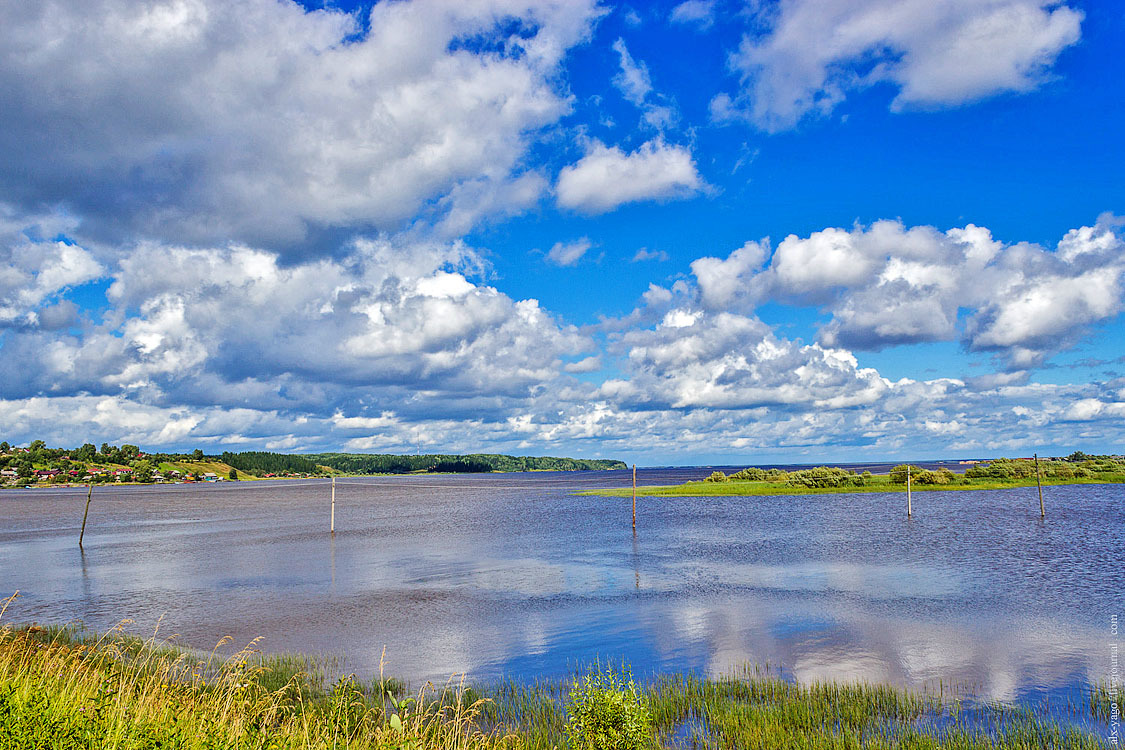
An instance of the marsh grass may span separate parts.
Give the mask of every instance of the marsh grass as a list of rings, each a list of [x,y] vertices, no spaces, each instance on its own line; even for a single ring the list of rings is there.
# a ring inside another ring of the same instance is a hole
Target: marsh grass
[[[940,683],[922,694],[886,686],[827,682],[797,685],[767,668],[744,667],[724,676],[712,679],[688,672],[658,676],[641,685],[654,728],[652,747],[712,749],[798,748],[834,750],[869,748],[903,750],[950,750],[1021,749],[1093,750],[1110,746],[1096,735],[1074,724],[1090,724],[1082,717],[1098,718],[1083,705],[1068,705],[1065,712],[1074,722],[1061,722],[1042,706],[1032,707],[975,701]],[[569,688],[584,675],[580,671],[568,679],[524,684],[505,680],[473,694],[486,701],[479,717],[486,725],[513,736],[519,747],[540,750],[567,747],[565,706]]]
[[[1090,690],[1090,710],[1093,716],[1102,722],[1109,722],[1115,713],[1118,722],[1125,713],[1125,687],[1118,685],[1112,686],[1108,679],[1100,682]]]
[[[637,496],[695,497],[726,496],[771,496],[892,492],[905,494],[906,486],[892,483],[887,475],[873,475],[865,485],[831,487],[796,487],[783,482],[757,481],[732,481],[720,482],[690,481],[680,485],[638,486]],[[936,491],[947,492],[1037,487],[1033,477],[1016,479],[976,478],[951,484],[912,485],[913,493]],[[1125,473],[1100,474],[1094,478],[1076,478],[1070,479],[1042,478],[1042,486],[1046,487],[1075,484],[1102,484],[1125,483]],[[573,493],[577,495],[620,497],[632,496],[632,487],[588,490]]]
[[[444,750],[471,750],[513,746],[513,741],[497,732],[483,733],[476,722],[482,703],[468,700],[459,685],[437,690],[428,684],[409,700],[391,699],[403,689],[400,681],[381,680],[364,687],[349,675],[325,685],[326,666],[294,655],[264,656],[252,644],[228,656],[218,652],[228,644],[224,639],[212,652],[202,654],[155,639],[143,641],[114,630],[96,637],[84,637],[74,628],[16,628],[0,627],[0,750],[31,748],[157,748],[259,750],[290,748],[440,748]]]
[[[225,641],[210,652],[196,652],[153,637],[145,641],[115,630],[95,636],[75,628],[0,627],[0,750],[31,748],[264,750],[338,748],[393,750],[491,750],[495,748],[546,749],[567,747],[567,707],[572,688],[601,667],[598,663],[565,679],[531,682],[503,681],[477,687],[455,682],[410,693],[403,682],[382,676],[363,684],[351,676],[336,678],[343,663],[291,654],[264,655],[253,644],[230,655],[221,654]],[[651,747],[856,749],[865,748],[983,750],[987,748],[1049,748],[1083,750],[1106,747],[1096,736],[1055,720],[1041,707],[972,704],[944,691],[916,693],[881,685],[831,683],[795,684],[766,669],[748,667],[715,679],[689,673],[657,676],[636,686],[652,724]],[[1090,704],[1076,709],[1103,722],[1108,715],[1109,688],[1107,684],[1092,691]]]

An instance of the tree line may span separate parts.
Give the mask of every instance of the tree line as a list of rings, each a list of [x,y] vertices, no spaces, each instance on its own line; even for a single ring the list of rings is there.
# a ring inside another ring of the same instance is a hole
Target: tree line
[[[578,459],[562,457],[547,457],[513,456],[501,454],[470,454],[464,455],[432,454],[410,455],[332,453],[310,454],[305,457],[316,463],[342,472],[355,474],[406,473],[425,471],[441,472],[534,471],[538,470],[573,471],[625,469],[626,465],[622,461],[599,459]]]

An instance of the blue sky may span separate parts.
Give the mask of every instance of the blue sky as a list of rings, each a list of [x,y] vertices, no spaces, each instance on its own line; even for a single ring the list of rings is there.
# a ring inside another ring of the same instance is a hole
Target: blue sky
[[[617,457],[642,464],[796,462],[1123,451],[1125,407],[1125,237],[1123,11],[1117,3],[1025,0],[805,0],[626,4],[508,0],[301,4],[276,0],[105,0],[79,4],[2,2],[0,170],[0,423],[9,442],[130,442],[152,448],[501,452]]]

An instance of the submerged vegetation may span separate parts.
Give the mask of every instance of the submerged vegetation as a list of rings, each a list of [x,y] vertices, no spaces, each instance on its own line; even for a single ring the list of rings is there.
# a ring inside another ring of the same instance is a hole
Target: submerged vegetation
[[[879,475],[836,467],[825,466],[787,471],[777,468],[749,467],[729,475],[717,470],[700,481],[690,481],[680,485],[637,487],[637,495],[662,496],[762,495],[791,495],[795,494],[900,491],[905,489],[908,473],[913,490],[990,489],[1030,486],[1036,485],[1036,462],[1029,459],[1000,458],[971,465],[962,475],[944,467],[933,470],[905,464],[894,467],[886,474]],[[1081,483],[1125,483],[1125,459],[1114,456],[1090,456],[1076,452],[1065,459],[1039,459],[1038,481],[1045,485]],[[625,496],[632,493],[632,487],[581,492],[577,494],[592,495]]]
[[[1041,709],[975,704],[942,693],[916,693],[878,685],[825,683],[798,685],[761,670],[746,668],[721,679],[676,673],[638,684],[623,669],[598,665],[569,679],[527,684],[508,682],[478,687],[455,683],[408,692],[401,682],[380,677],[364,682],[351,675],[333,679],[341,665],[292,655],[264,656],[250,647],[229,656],[191,651],[153,640],[143,642],[115,631],[94,639],[68,628],[0,628],[0,750],[23,748],[158,748],[256,750],[291,748],[376,748],[383,750],[562,748],[639,750],[643,748],[855,748],[920,749],[1051,748],[1084,750],[1108,746],[1081,723],[1106,722],[1108,686],[1092,692],[1089,705],[1069,707],[1069,717],[1051,716]]]

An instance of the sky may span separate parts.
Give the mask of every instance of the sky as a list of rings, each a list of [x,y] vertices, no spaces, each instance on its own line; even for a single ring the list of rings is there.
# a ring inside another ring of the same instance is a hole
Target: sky
[[[0,438],[15,444],[133,443],[152,450],[506,453],[616,458],[643,465],[789,463],[1125,452],[1125,6],[1108,0],[699,0],[636,4],[573,0],[306,0],[0,0]]]

